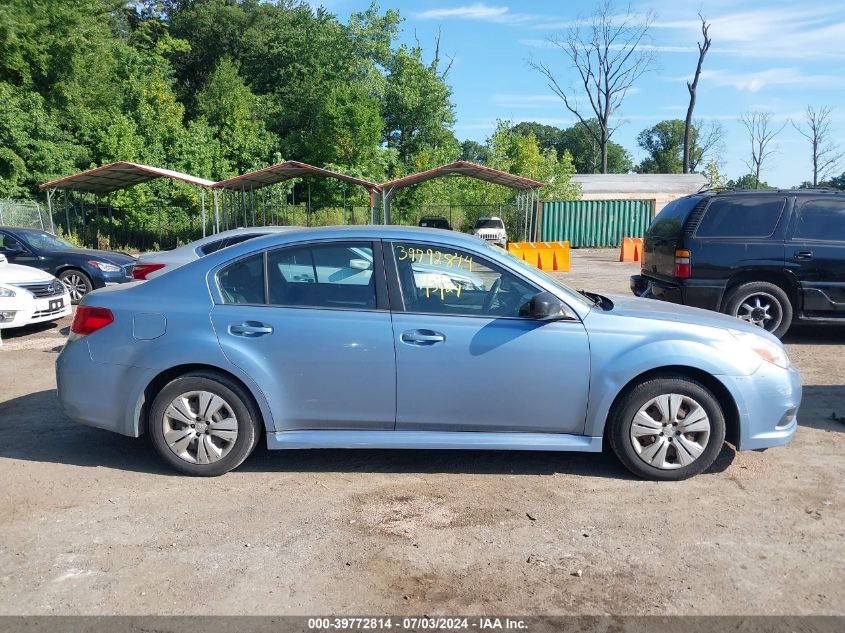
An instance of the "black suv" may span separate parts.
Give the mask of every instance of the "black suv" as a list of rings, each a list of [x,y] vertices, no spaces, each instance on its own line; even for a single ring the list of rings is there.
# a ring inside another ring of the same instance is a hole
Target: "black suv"
[[[845,324],[845,192],[822,190],[750,190],[690,195],[671,202],[655,218],[645,235],[641,274],[631,277],[631,290],[638,295],[723,312],[762,327],[781,338],[795,319]]]

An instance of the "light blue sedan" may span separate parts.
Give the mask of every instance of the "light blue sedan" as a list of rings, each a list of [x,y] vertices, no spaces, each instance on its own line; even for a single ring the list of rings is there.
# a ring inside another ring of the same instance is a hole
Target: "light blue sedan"
[[[606,440],[626,467],[644,479],[679,480],[701,472],[713,462],[726,439],[742,451],[786,444],[796,431],[801,381],[779,341],[765,331],[717,313],[637,298],[577,292],[479,239],[445,230],[363,226],[295,230],[254,239],[216,252],[148,282],[106,288],[87,295],[78,309],[68,341],[57,360],[58,393],[67,415],[81,423],[136,437],[148,432],[157,451],[173,468],[191,475],[220,475],[238,466],[251,454],[263,432],[271,449],[340,448],[479,449],[599,452]]]

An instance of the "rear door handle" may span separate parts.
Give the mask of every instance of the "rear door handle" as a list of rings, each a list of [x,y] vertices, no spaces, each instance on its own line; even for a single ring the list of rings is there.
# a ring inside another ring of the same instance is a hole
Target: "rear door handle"
[[[406,343],[419,346],[428,346],[445,341],[445,336],[441,333],[426,329],[420,329],[416,330],[411,330],[403,332],[401,336],[401,340]]]
[[[254,321],[246,321],[248,322],[230,324],[228,329],[230,334],[238,336],[249,337],[257,337],[273,333],[273,328],[272,327],[262,323]]]
[[[813,259],[813,251],[794,251],[794,259],[801,261],[808,261]]]

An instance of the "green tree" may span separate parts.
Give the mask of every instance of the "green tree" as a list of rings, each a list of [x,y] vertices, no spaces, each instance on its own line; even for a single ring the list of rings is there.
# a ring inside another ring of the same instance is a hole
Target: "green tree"
[[[653,126],[642,131],[637,138],[638,145],[648,153],[648,157],[641,162],[638,168],[639,173],[683,173],[683,153],[684,121],[678,119],[659,121]],[[697,148],[693,147],[691,151],[691,162],[698,162],[700,156],[696,157]],[[695,136],[695,131],[691,130],[692,135]]]
[[[767,183],[762,181],[758,181],[754,175],[755,174],[746,174],[736,179],[728,181],[726,187],[732,189],[766,189],[773,188]]]
[[[564,150],[570,151],[577,173],[581,174],[600,173],[602,165],[601,158],[601,150],[599,144],[595,139],[598,135],[598,121],[594,119],[587,120],[587,125],[595,128],[595,133],[589,133],[582,124],[572,126],[561,131],[560,140],[556,148],[560,156]],[[608,139],[607,146],[607,173],[627,173],[633,169],[633,163],[629,153],[620,145]]]

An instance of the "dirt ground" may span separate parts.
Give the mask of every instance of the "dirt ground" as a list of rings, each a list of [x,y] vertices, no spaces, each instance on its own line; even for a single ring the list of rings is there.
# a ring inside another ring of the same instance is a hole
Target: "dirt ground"
[[[790,445],[760,453],[736,453],[727,446],[709,472],[684,483],[657,483],[634,480],[612,455],[433,451],[334,451],[271,452],[261,448],[238,470],[217,479],[191,479],[175,475],[160,463],[146,439],[132,439],[73,424],[61,414],[56,397],[53,365],[69,322],[6,335],[0,353],[0,614],[597,614],[845,614],[845,423],[832,416],[845,416],[845,328],[801,328],[787,338],[787,349],[802,374],[806,389],[798,433]],[[572,272],[561,276],[573,285],[623,294],[636,265],[615,263],[615,251],[577,251]]]

